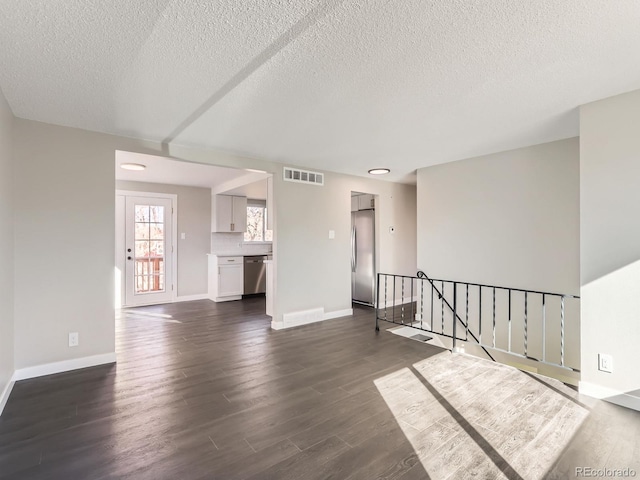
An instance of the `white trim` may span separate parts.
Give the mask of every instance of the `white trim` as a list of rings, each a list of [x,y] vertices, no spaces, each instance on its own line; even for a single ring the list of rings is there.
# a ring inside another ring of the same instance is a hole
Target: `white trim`
[[[116,190],[115,195],[128,196],[132,196],[170,199],[172,202],[172,248],[172,277],[171,279],[173,287],[170,301],[165,303],[172,303],[177,301],[178,283],[178,277],[177,273],[178,269],[178,218],[178,194],[173,194],[150,192],[142,192],[123,190]],[[143,305],[125,305],[125,292],[123,291],[122,295],[122,304],[120,308],[134,307]],[[126,274],[123,272],[122,274],[126,282]],[[125,282],[121,283],[124,291]],[[157,304],[157,302],[151,304]]]
[[[611,388],[587,382],[581,381],[579,383],[579,393],[598,399],[604,400],[624,407],[640,411],[640,398]]]
[[[200,300],[209,299],[209,295],[207,293],[203,294],[196,294],[192,295],[178,296],[175,300],[175,302],[182,302]]]
[[[339,310],[331,312],[325,313],[322,320],[326,320],[343,317],[353,315],[353,311],[352,307],[347,309]]]
[[[623,392],[599,385],[583,381],[579,381],[579,393],[595,398],[600,399],[604,399],[608,397],[611,397],[624,394]]]
[[[103,354],[44,364],[20,369],[16,370],[13,377],[14,381],[23,380],[53,374],[65,372],[78,369],[107,364],[116,362],[116,352]]]
[[[15,373],[14,373],[7,384],[4,390],[0,396],[0,416],[1,416],[4,409],[11,393],[13,387],[15,383]]]
[[[234,301],[238,300],[242,300],[242,296],[240,295],[236,295],[232,296],[227,296],[217,297],[213,296],[211,297],[207,296],[209,299],[217,303],[222,302]]]
[[[277,330],[315,323],[336,318],[353,315],[353,309],[351,308],[324,313],[324,308],[318,308],[304,311],[292,312],[284,314],[281,321],[272,320],[271,325],[272,329]]]

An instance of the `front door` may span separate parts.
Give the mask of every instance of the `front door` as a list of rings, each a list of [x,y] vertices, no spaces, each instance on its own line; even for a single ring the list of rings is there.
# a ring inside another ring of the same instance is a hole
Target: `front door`
[[[172,285],[172,219],[173,211],[171,199],[164,198],[125,196],[125,306],[146,305],[171,302],[173,298]]]

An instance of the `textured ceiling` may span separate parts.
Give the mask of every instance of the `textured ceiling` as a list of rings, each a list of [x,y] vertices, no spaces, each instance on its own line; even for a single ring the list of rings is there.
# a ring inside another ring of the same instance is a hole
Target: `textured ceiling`
[[[326,0],[304,1],[266,0],[143,0],[129,2],[97,0],[0,0],[0,85],[16,116],[105,132],[218,149],[302,166],[363,175],[369,167],[386,166],[392,169],[391,179],[407,181],[416,168],[473,156],[578,135],[577,106],[640,87],[640,3],[636,0],[481,0]]]

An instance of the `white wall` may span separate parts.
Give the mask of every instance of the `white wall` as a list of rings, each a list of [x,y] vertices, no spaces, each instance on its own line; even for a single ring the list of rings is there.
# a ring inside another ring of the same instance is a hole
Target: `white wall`
[[[178,296],[203,295],[207,294],[208,265],[207,256],[210,250],[211,226],[211,189],[205,188],[127,181],[116,181],[116,189],[122,190],[171,194],[177,195],[177,226],[178,230],[177,263]],[[186,239],[181,240],[180,233],[186,233]]]
[[[116,150],[162,155],[184,160],[239,168],[260,169],[274,174],[276,241],[274,245],[278,302],[274,314],[280,320],[283,313],[321,306],[328,312],[350,308],[349,227],[351,190],[380,194],[381,229],[393,222],[398,230],[394,237],[382,235],[380,269],[411,273],[415,270],[415,187],[340,175],[327,175],[327,187],[308,187],[282,182],[282,165],[222,153],[177,146],[165,147],[155,143],[17,119],[15,123],[15,189],[16,193],[15,250],[15,367],[21,368],[115,352],[114,321],[114,194],[115,188],[114,159]],[[68,348],[68,334],[71,330],[80,332],[80,347]],[[328,244],[327,231],[335,228],[337,238]]]
[[[640,389],[640,350],[638,346],[640,339],[640,97],[640,90],[582,106],[580,111],[581,231],[582,360],[582,377],[581,390],[592,392],[601,388],[622,392]],[[598,353],[612,354],[614,358],[614,373],[598,372]]]
[[[279,315],[323,306],[326,313],[351,309],[351,272],[350,261],[351,191],[363,192],[378,195],[376,207],[377,253],[378,272],[415,275],[416,266],[415,187],[376,180],[325,172],[325,183],[323,187],[282,181],[282,175],[274,175],[277,218],[275,257],[278,263],[277,310]],[[329,230],[335,230],[335,239],[328,239]],[[390,235],[389,226],[395,226],[395,233]]]
[[[554,142],[420,169],[418,175],[418,264],[430,277],[579,295],[579,143],[577,138]]]
[[[14,239],[13,212],[14,205],[13,174],[13,126],[14,118],[1,90],[0,93],[0,413],[2,409],[3,393],[8,386],[14,371],[14,261],[13,257]]]

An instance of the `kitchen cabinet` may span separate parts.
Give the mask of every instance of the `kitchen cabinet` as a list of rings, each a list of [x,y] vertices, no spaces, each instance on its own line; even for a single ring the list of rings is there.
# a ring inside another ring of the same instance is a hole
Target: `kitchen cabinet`
[[[375,206],[374,195],[370,194],[364,194],[358,196],[358,206],[358,210],[362,210],[373,209]]]
[[[373,194],[359,194],[361,195],[351,196],[351,212],[363,210],[374,209],[375,207],[375,202]]]
[[[246,231],[247,213],[247,198],[245,197],[226,195],[214,195],[212,198],[212,232],[216,233],[221,232],[242,232]]]
[[[351,212],[354,212],[359,210],[359,196],[357,195],[351,197]]]
[[[208,286],[210,299],[216,302],[228,301],[241,299],[244,287],[243,260],[243,256],[227,256],[209,255],[209,281]]]

